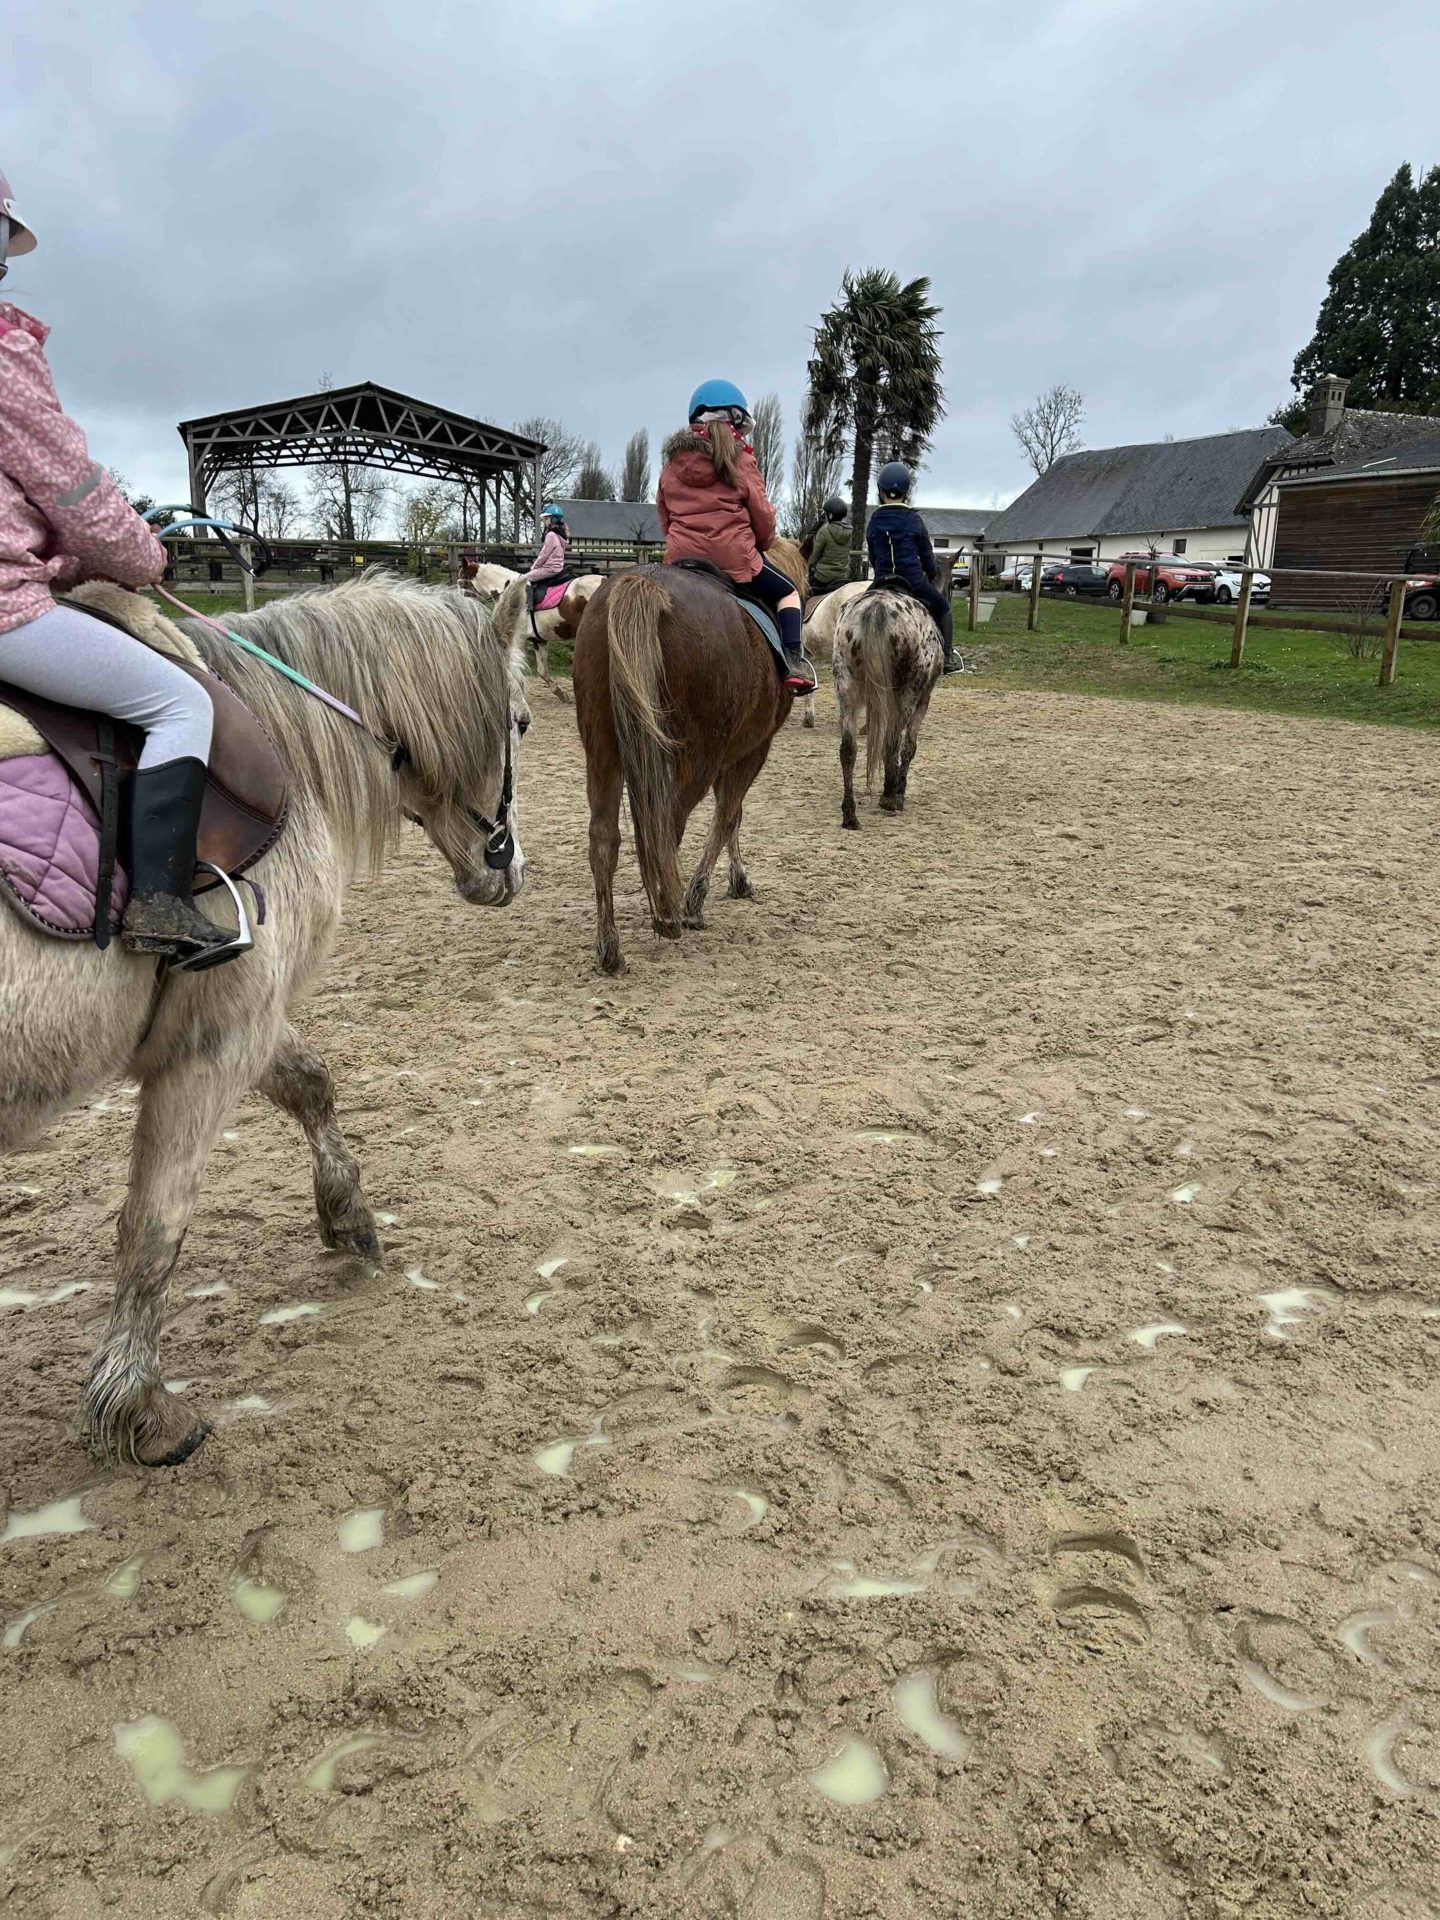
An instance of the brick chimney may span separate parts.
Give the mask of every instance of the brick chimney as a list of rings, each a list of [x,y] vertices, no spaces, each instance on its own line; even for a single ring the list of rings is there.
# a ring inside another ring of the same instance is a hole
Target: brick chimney
[[[1307,425],[1310,435],[1328,435],[1338,427],[1344,415],[1349,379],[1326,372],[1317,380],[1312,388],[1307,401]]]

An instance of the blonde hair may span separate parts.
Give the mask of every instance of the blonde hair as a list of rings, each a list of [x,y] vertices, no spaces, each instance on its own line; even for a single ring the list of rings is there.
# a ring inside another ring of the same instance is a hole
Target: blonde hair
[[[715,472],[722,481],[734,486],[739,465],[741,442],[727,420],[717,419],[706,423],[706,430],[709,440]]]

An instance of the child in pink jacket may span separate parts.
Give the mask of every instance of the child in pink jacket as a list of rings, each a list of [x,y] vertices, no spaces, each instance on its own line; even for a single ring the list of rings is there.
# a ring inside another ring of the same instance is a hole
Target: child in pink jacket
[[[134,951],[193,960],[222,950],[233,938],[196,910],[191,895],[198,825],[212,731],[212,704],[204,687],[161,654],[77,608],[56,605],[54,593],[95,577],[138,589],[160,580],[167,560],[162,544],[122,497],[104,469],[90,459],[82,431],[61,409],[43,351],[49,329],[14,305],[0,301],[0,681],[60,703],[107,714],[144,730],[145,740],[132,786],[127,858],[132,890],[123,925],[124,945]],[[0,280],[12,259],[34,251],[36,237],[14,207],[9,182],[0,173]]]
[[[561,575],[565,570],[568,534],[562,508],[553,504],[545,506],[542,513],[543,540],[536,558],[524,577],[534,585],[546,583]]]

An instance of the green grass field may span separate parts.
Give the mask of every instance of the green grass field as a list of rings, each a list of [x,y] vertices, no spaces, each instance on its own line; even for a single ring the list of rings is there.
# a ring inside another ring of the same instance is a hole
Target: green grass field
[[[1378,687],[1379,657],[1353,659],[1341,635],[1252,624],[1247,636],[1245,663],[1237,673],[1229,670],[1230,626],[1172,617],[1161,627],[1134,628],[1129,646],[1118,645],[1119,615],[1112,607],[1042,598],[1037,633],[1026,632],[1026,597],[1001,594],[991,621],[971,636],[964,631],[966,602],[955,601],[956,643],[977,670],[977,684],[1097,694],[1176,703],[1192,703],[1421,726],[1440,726],[1440,631],[1434,641],[1401,639],[1396,683],[1385,691]]]
[[[1379,657],[1352,658],[1341,635],[1256,624],[1248,632],[1245,663],[1238,673],[1229,670],[1230,626],[1172,617],[1163,627],[1137,627],[1127,648],[1118,645],[1119,615],[1114,608],[1048,598],[1041,600],[1039,632],[1025,631],[1026,597],[1002,593],[990,622],[971,635],[965,633],[966,601],[954,602],[957,646],[977,669],[976,684],[1096,694],[1177,703],[1192,703],[1421,726],[1440,726],[1440,630],[1434,640],[1401,639],[1396,683],[1386,691],[1378,688]],[[240,593],[192,594],[196,609],[219,618],[244,606]],[[570,648],[552,645],[551,671],[569,672]]]

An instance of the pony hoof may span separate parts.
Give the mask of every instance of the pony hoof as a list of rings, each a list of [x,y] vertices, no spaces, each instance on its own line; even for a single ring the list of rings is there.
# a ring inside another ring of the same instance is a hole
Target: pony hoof
[[[681,938],[682,932],[680,923],[676,921],[658,921],[654,921],[654,930],[657,937],[666,940],[677,941]]]
[[[878,810],[884,813],[892,815],[900,812],[903,808],[903,802],[893,796],[885,796],[878,802]]]
[[[803,718],[802,726],[806,729],[813,730],[816,725],[816,721],[814,713],[807,708]]]
[[[857,831],[861,830],[858,818],[843,818],[841,824],[843,830]]]
[[[727,897],[734,899],[752,900],[756,897],[754,888],[746,875],[737,878],[732,875],[729,885]]]
[[[150,1468],[163,1468],[179,1466],[188,1460],[214,1431],[212,1423],[201,1419],[182,1440],[158,1457],[151,1457],[138,1446],[135,1455],[138,1464]]]
[[[687,912],[682,923],[684,929],[690,931],[707,931],[707,923],[702,914],[698,910],[694,912]]]
[[[373,1221],[366,1220],[346,1225],[337,1222],[321,1223],[320,1232],[323,1244],[331,1250],[369,1260],[379,1260],[383,1251]]]
[[[618,944],[613,949],[602,947],[597,950],[597,968],[602,974],[613,976],[621,975],[626,969]]]

